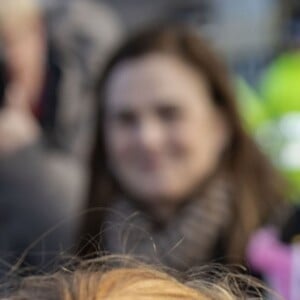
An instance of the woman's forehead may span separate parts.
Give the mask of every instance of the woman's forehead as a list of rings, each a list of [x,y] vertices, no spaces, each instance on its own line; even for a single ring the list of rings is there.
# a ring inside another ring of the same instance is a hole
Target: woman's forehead
[[[208,90],[208,85],[202,73],[198,72],[192,67],[179,58],[174,55],[159,53],[153,53],[137,58],[123,61],[113,69],[107,82],[106,91],[106,95],[109,100],[113,102],[118,101],[117,99],[134,98],[140,98],[144,96],[148,96],[154,98],[158,97],[158,98],[184,95],[196,89],[203,92]]]

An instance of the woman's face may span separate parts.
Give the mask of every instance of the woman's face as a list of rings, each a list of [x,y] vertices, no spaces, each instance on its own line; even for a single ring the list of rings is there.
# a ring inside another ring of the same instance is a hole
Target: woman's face
[[[163,201],[178,201],[187,195],[198,185],[211,174],[218,164],[220,156],[227,143],[229,134],[227,124],[222,113],[213,104],[207,83],[204,77],[192,67],[174,55],[154,53],[142,57],[125,61],[116,66],[109,77],[106,89],[106,106],[105,131],[106,149],[111,170],[114,175],[123,188],[138,198],[148,202]]]

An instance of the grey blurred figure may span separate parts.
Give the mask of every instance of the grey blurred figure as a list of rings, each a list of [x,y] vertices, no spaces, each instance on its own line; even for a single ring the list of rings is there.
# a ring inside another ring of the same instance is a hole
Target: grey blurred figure
[[[93,130],[95,105],[93,99],[94,87],[99,71],[107,58],[120,41],[123,34],[118,16],[114,12],[108,5],[86,0],[75,0],[73,1],[52,2],[52,5],[48,4],[49,27],[50,37],[57,51],[57,63],[61,67],[62,73],[58,98],[58,105],[56,115],[56,122],[54,130],[54,135],[59,144],[65,149],[73,154],[80,159],[84,159],[89,152],[90,138]]]

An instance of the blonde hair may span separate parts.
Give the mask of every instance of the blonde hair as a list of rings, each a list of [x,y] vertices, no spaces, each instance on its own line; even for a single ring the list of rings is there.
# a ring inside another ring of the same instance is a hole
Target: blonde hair
[[[123,267],[115,266],[120,263],[115,259],[109,258],[94,260],[86,262],[74,271],[63,269],[51,275],[39,276],[33,276],[23,279],[21,283],[10,296],[5,300],[71,300],[148,300],[152,299],[161,300],[173,300],[177,299],[188,300],[226,300],[249,299],[264,299],[254,286],[253,282],[247,276],[246,280],[239,275],[237,281],[237,276],[223,271],[219,273],[217,280],[211,280],[213,274],[210,269],[209,273],[203,272],[201,278],[197,279],[201,274],[199,273],[191,280],[180,280],[157,267],[153,267],[130,260],[122,258],[121,260],[126,262]],[[246,296],[246,292],[250,285],[251,281],[252,295]],[[203,279],[205,275],[207,279]]]

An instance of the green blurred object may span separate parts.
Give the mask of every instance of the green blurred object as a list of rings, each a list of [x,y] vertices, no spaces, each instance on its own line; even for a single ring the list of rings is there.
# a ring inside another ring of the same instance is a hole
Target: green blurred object
[[[259,94],[249,86],[242,79],[238,79],[237,86],[238,96],[242,114],[248,129],[255,137],[267,154],[269,154],[275,165],[281,170],[288,180],[290,187],[291,198],[300,199],[300,51],[294,51],[282,55],[272,63],[263,75],[261,82]]]
[[[236,86],[238,98],[238,103],[242,116],[242,117],[245,122],[247,129],[251,132],[255,132],[259,127],[263,123],[269,118],[265,110],[265,108],[256,91],[249,86],[241,77],[236,80]]]
[[[264,75],[261,84],[261,94],[266,103],[266,108],[268,109],[269,113],[272,118],[279,118],[288,113],[295,112],[300,112],[300,51],[293,51],[282,55],[276,60],[273,63],[267,70]]]
[[[271,137],[278,141],[278,148],[271,153],[275,162],[287,177],[291,186],[291,193],[299,199],[300,193],[300,51],[291,51],[283,54],[271,64],[271,65],[266,71],[261,82],[261,95],[265,102],[265,107],[270,117],[274,124],[274,132]],[[270,145],[273,142],[268,141]]]

